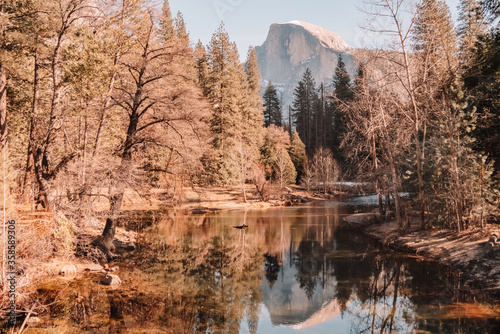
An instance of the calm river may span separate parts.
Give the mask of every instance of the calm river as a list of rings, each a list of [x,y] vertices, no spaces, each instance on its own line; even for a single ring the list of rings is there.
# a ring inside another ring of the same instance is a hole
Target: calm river
[[[115,290],[99,285],[98,277],[88,276],[72,281],[50,309],[50,321],[43,327],[66,329],[70,332],[113,333],[374,333],[500,333],[499,307],[490,305],[480,296],[465,291],[457,274],[448,268],[427,261],[382,251],[366,238],[339,229],[342,216],[353,212],[354,207],[332,203],[321,203],[316,205],[255,211],[228,211],[205,215],[158,219],[153,225],[147,228],[145,240],[139,241],[139,249],[132,255],[127,255],[117,264],[121,267],[117,272],[124,282]],[[50,284],[39,292],[47,297],[54,286]],[[234,228],[243,224],[248,225],[246,229]]]

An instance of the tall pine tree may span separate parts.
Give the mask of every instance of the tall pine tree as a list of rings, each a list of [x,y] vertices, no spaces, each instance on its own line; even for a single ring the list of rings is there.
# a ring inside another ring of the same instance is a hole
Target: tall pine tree
[[[261,145],[262,137],[263,113],[264,108],[262,99],[260,95],[261,91],[261,77],[256,54],[254,47],[249,47],[246,61],[244,71],[245,72],[248,89],[244,90],[247,92],[246,97],[248,101],[247,107],[243,109],[243,121],[244,131],[243,136],[250,146],[250,149],[255,150]]]
[[[418,92],[420,107],[427,116],[427,126],[428,142],[427,153],[428,161],[424,164],[427,177],[425,187],[430,208],[430,221],[461,230],[473,224],[482,223],[483,219],[492,212],[484,198],[490,192],[488,177],[490,168],[482,156],[471,150],[474,139],[471,135],[477,123],[476,108],[470,104],[464,93],[462,79],[457,75],[458,63],[458,42],[456,38],[449,10],[445,2],[440,0],[426,0],[420,6],[416,22],[414,35],[415,47],[419,60],[419,81],[421,88]],[[462,46],[468,49],[467,53],[473,53],[477,41],[473,40],[462,31]],[[471,17],[473,4],[462,3],[469,13],[461,16]]]
[[[175,21],[172,17],[170,6],[168,0],[164,0],[162,7],[162,11],[159,22],[159,29],[160,37],[165,41],[172,41],[176,35],[175,26]]]
[[[212,116],[210,122],[211,127],[214,137],[213,145],[216,150],[220,150],[223,155],[227,154],[226,150],[229,145],[228,139],[236,134],[238,126],[241,124],[242,107],[241,103],[244,99],[244,94],[241,79],[242,71],[238,55],[235,44],[230,41],[229,37],[222,24],[213,35],[207,49],[208,75],[206,86],[208,92],[207,96],[213,108]]]
[[[334,91],[332,100],[332,104],[334,112],[333,119],[333,135],[331,147],[334,158],[342,165],[345,163],[345,158],[341,148],[342,141],[345,135],[346,127],[345,128],[346,118],[345,112],[346,110],[346,105],[353,99],[353,92],[351,84],[351,80],[341,55],[338,56],[338,61],[333,80]]]
[[[468,67],[471,66],[470,61],[475,59],[478,50],[477,49],[480,44],[480,39],[487,33],[488,28],[483,16],[483,11],[478,1],[474,0],[461,0],[460,3],[459,20],[458,33],[460,40],[460,49],[462,62],[468,65]]]
[[[294,91],[293,110],[294,123],[302,140],[306,146],[306,151],[308,155],[312,155],[315,149],[314,145],[313,130],[314,122],[315,104],[318,99],[318,97],[315,85],[315,81],[309,68],[307,68],[301,81],[300,80]]]
[[[208,97],[209,92],[208,87],[209,70],[207,52],[200,39],[195,47],[195,55],[196,63],[195,67],[198,73],[198,84],[202,91],[204,97]]]
[[[276,90],[272,82],[269,82],[263,96],[264,104],[264,121],[266,127],[272,124],[274,124],[278,126],[282,126],[281,104]]]
[[[470,97],[469,108],[475,108],[478,117],[477,126],[474,132],[475,141],[474,148],[478,153],[485,152],[494,162],[495,170],[500,173],[500,152],[498,148],[500,144],[500,102],[500,35],[498,27],[492,26],[489,32],[485,23],[486,19],[480,14],[484,14],[490,19],[494,19],[495,13],[500,7],[498,1],[495,9],[494,2],[479,2],[471,0],[467,1],[462,1],[459,24],[460,41],[461,41],[460,49],[462,56],[462,73],[465,85],[464,89]]]
[[[210,124],[214,138],[213,143],[214,155],[206,160],[210,182],[222,184],[229,184],[239,180],[240,184],[244,183],[247,170],[257,158],[262,139],[261,131],[263,122],[262,110],[263,106],[260,96],[260,74],[255,53],[252,47],[249,51],[246,66],[241,65],[235,43],[231,42],[222,24],[212,38],[207,50],[207,62],[208,74],[204,84],[206,95],[212,107],[212,113]],[[198,69],[203,69],[203,62],[198,61]]]
[[[351,80],[346,68],[346,66],[341,55],[338,56],[338,61],[333,80],[334,90],[334,97],[341,102],[345,103],[352,99],[353,95],[351,84]]]
[[[292,134],[289,152],[290,157],[295,167],[297,174],[297,180],[300,180],[305,171],[305,167],[307,162],[307,158],[305,146],[300,138],[299,134],[295,128]]]

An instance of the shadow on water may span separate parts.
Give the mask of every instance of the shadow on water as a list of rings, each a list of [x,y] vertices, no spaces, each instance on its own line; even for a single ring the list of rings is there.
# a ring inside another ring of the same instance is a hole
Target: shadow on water
[[[98,285],[98,276],[87,276],[72,282],[61,293],[59,284],[52,283],[40,288],[40,294],[48,303],[58,293],[58,301],[49,307],[50,315],[43,327],[76,326],[80,332],[103,333],[136,333],[145,330],[154,333],[296,333],[390,333],[499,333],[500,306],[485,303],[482,297],[463,290],[458,275],[448,268],[430,262],[381,251],[363,236],[338,231],[342,216],[353,211],[353,207],[325,204],[300,207],[252,211],[229,211],[206,215],[159,219],[145,230],[145,237],[138,250],[121,261],[119,274],[124,283],[115,290]],[[248,225],[247,229],[234,229],[234,225]]]

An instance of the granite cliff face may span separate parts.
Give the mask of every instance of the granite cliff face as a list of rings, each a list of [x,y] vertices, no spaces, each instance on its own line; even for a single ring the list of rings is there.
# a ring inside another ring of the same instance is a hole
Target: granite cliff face
[[[336,34],[321,27],[301,21],[293,21],[283,24],[275,24],[271,25],[267,38],[263,45],[256,47],[256,51],[264,88],[267,86],[267,82],[271,81],[283,94],[285,107],[293,101],[293,90],[307,68],[311,70],[317,84],[321,82],[331,85],[334,72],[337,65],[338,55],[341,54],[348,70],[351,74],[355,73],[356,67],[348,45]]]

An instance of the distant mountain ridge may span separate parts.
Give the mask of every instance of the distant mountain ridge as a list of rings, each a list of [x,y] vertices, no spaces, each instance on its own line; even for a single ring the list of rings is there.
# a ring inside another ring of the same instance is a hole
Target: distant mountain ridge
[[[354,58],[351,54],[351,50],[347,43],[338,35],[322,27],[302,21],[292,21],[282,24],[271,24],[265,43],[255,48],[262,77],[264,89],[271,80],[283,95],[285,107],[293,102],[293,90],[307,68],[309,68],[318,86],[321,81],[327,85],[331,85],[334,72],[337,65],[338,57],[341,53],[348,70],[351,75],[355,73],[357,66]]]

